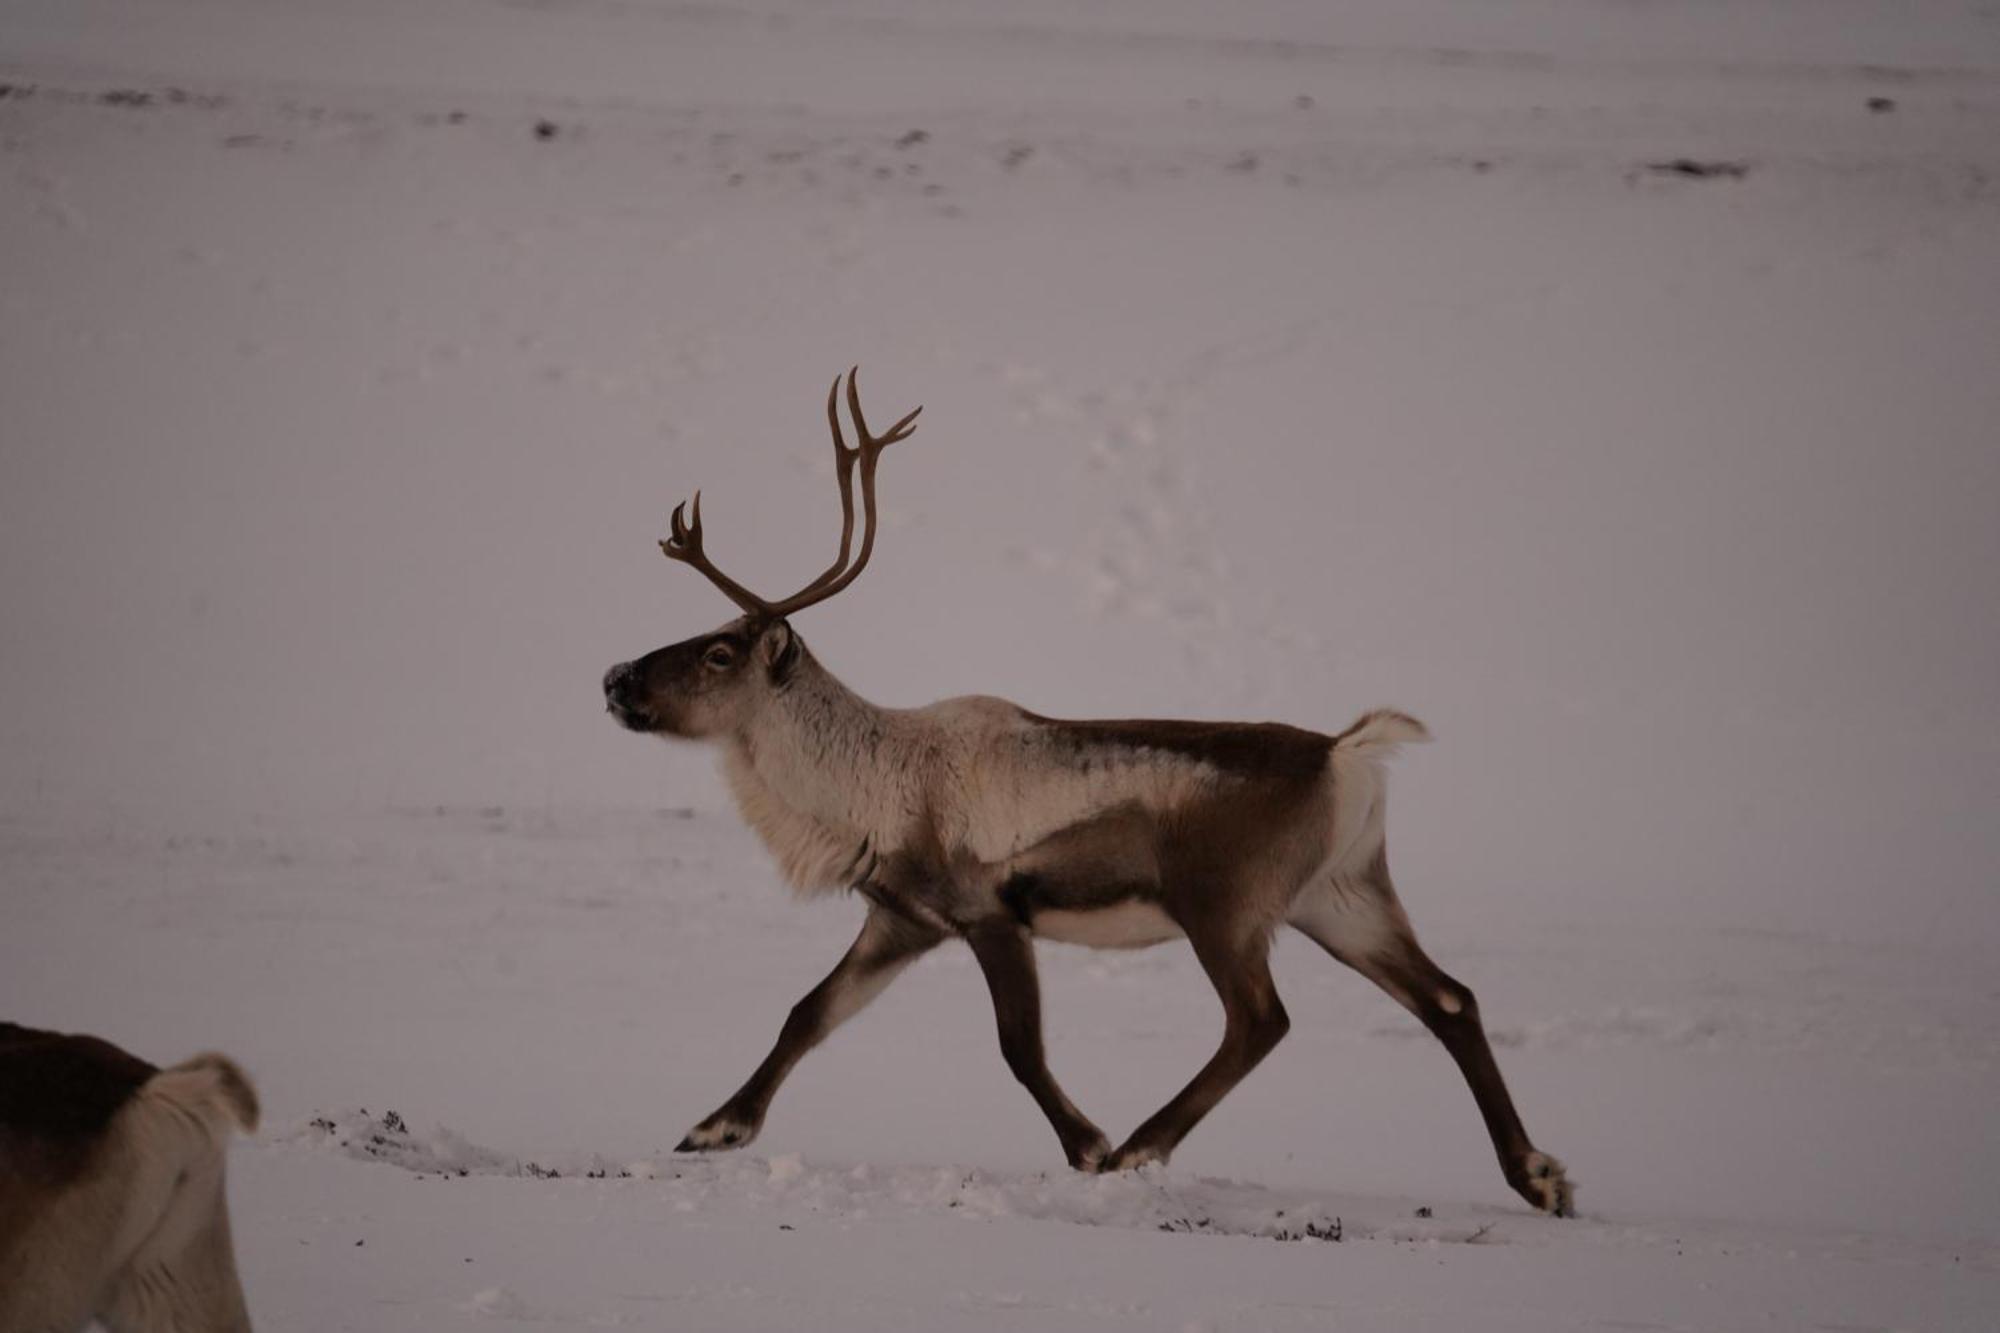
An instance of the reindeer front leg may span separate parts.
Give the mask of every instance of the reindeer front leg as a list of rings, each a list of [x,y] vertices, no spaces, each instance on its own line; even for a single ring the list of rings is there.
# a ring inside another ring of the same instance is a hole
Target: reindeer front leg
[[[881,992],[911,962],[937,944],[945,936],[928,925],[879,907],[872,907],[855,942],[831,972],[792,1008],[770,1053],[743,1086],[725,1104],[693,1128],[677,1146],[676,1151],[717,1151],[747,1146],[758,1134],[771,1102],[785,1078],[804,1055]]]
[[[1003,1056],[1014,1075],[1030,1092],[1056,1131],[1070,1165],[1081,1171],[1098,1171],[1110,1148],[1106,1137],[1064,1094],[1047,1066],[1042,1037],[1038,983],[1031,943],[1027,932],[1011,920],[991,919],[971,927],[966,937],[982,969],[993,1000]]]

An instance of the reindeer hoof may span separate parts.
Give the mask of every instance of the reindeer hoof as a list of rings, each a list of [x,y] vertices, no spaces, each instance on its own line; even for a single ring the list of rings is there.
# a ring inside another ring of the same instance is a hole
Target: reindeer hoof
[[[1169,1155],[1166,1150],[1150,1145],[1139,1145],[1128,1143],[1105,1159],[1099,1169],[1105,1173],[1121,1172],[1153,1165],[1165,1165]]]
[[[760,1127],[718,1112],[691,1129],[675,1148],[675,1152],[706,1152],[727,1151],[745,1146],[755,1139]]]
[[[1099,1133],[1091,1139],[1075,1146],[1066,1146],[1066,1155],[1072,1168],[1080,1172],[1095,1173],[1102,1171],[1104,1162],[1111,1152],[1110,1143]]]
[[[1520,1179],[1512,1182],[1517,1191],[1538,1210],[1557,1217],[1574,1217],[1574,1185],[1568,1180],[1564,1166],[1559,1160],[1539,1151],[1531,1151],[1521,1163]]]

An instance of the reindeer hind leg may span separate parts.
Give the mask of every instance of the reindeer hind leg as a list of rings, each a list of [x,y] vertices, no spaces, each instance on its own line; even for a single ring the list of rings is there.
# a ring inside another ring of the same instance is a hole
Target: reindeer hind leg
[[[1103,1165],[1108,1172],[1165,1162],[1183,1138],[1284,1038],[1290,1022],[1268,968],[1269,933],[1258,929],[1245,938],[1225,921],[1195,920],[1183,923],[1195,951],[1216,990],[1225,1012],[1224,1036],[1214,1055],[1182,1090],[1136,1130]]]
[[[1508,1184],[1536,1209],[1559,1216],[1573,1215],[1573,1188],[1560,1161],[1532,1147],[1494,1058],[1471,990],[1439,968],[1423,951],[1390,882],[1384,857],[1380,853],[1359,873],[1318,882],[1299,895],[1288,921],[1337,959],[1361,972],[1420,1020],[1445,1047],[1469,1084]]]
[[[167,1194],[158,1221],[112,1279],[100,1317],[111,1333],[163,1333],[199,1329],[206,1333],[249,1333],[251,1327],[235,1264],[227,1206],[224,1163],[226,1144],[204,1139],[180,1171],[166,1176],[153,1167],[140,1173],[151,1178],[146,1188],[165,1187]]]

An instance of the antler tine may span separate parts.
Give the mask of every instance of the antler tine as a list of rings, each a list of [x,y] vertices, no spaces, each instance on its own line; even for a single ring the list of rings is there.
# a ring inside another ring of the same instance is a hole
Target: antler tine
[[[843,524],[839,551],[835,561],[812,582],[793,597],[802,597],[826,586],[845,573],[851,549],[854,519],[852,479],[855,462],[909,436],[915,428],[910,424],[921,411],[921,406],[901,418],[886,436],[877,439],[869,434],[860,410],[855,384],[858,367],[853,367],[847,375],[850,406],[862,444],[853,448],[847,447],[838,416],[838,395],[843,377],[837,376],[829,391],[827,413],[835,451],[837,480],[842,502]]]
[[[838,412],[840,377],[836,377],[828,395],[827,412],[835,451],[836,479],[842,502],[843,524],[838,554],[833,564],[798,592],[778,602],[767,602],[725,575],[708,560],[703,549],[699,490],[691,503],[677,506],[671,517],[671,536],[658,542],[664,555],[698,570],[745,612],[759,618],[779,618],[832,596],[854,581],[871,556],[877,526],[874,481],[877,459],[884,448],[911,435],[920,407],[903,416],[883,437],[869,433],[859,403],[856,366],[846,374],[849,406],[860,442],[851,449],[846,443]],[[860,550],[850,565],[854,524],[853,476],[857,462],[860,466],[865,524]]]
[[[771,614],[771,605],[725,575],[708,560],[703,550],[699,490],[694,495],[690,514],[684,515],[691,507],[685,502],[676,506],[670,520],[671,536],[658,542],[664,555],[698,570],[745,612],[752,615],[767,616]]]
[[[858,365],[846,374],[848,406],[860,442],[852,448],[847,447],[839,422],[836,402],[840,381],[837,377],[828,402],[828,415],[836,449],[837,475],[843,506],[843,528],[840,552],[834,564],[799,592],[771,606],[773,615],[786,615],[830,597],[852,583],[871,557],[876,529],[876,504],[874,484],[877,461],[882,449],[911,435],[921,406],[902,417],[884,436],[876,437],[868,431],[858,396]],[[864,524],[861,546],[851,565],[848,561],[853,526],[852,471],[857,460],[860,466]]]
[[[683,519],[688,506],[685,501],[675,507],[670,519],[671,536],[659,542],[664,554],[671,558],[684,559],[686,551],[700,551],[699,490],[694,497],[695,515],[692,530]]]
[[[850,555],[854,518],[852,487],[853,466],[860,451],[846,447],[838,416],[838,394],[842,378],[837,375],[829,390],[826,409],[833,443],[836,463],[836,478],[842,502],[843,524],[839,550],[834,562],[794,597],[815,591],[839,576],[846,567]]]
[[[877,453],[888,445],[906,438],[914,429],[910,424],[922,410],[921,405],[901,418],[886,435],[878,438],[870,435],[861,407],[858,392],[858,365],[851,368],[848,377],[848,398],[850,413],[862,442],[858,450],[864,454]]]

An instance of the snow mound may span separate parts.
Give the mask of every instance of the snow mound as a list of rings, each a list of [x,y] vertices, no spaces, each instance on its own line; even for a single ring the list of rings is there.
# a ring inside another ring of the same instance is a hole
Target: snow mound
[[[504,1287],[489,1287],[476,1292],[470,1299],[456,1308],[477,1318],[519,1321],[539,1320],[543,1315],[516,1293]]]
[[[398,1112],[389,1110],[377,1115],[364,1108],[352,1108],[315,1116],[298,1129],[282,1136],[280,1141],[327,1148],[358,1160],[384,1162],[419,1174],[459,1176],[490,1175],[556,1179],[568,1174],[597,1177],[631,1172],[593,1157],[585,1161],[566,1161],[558,1167],[476,1145],[448,1127],[436,1126],[423,1133],[415,1132]]]

